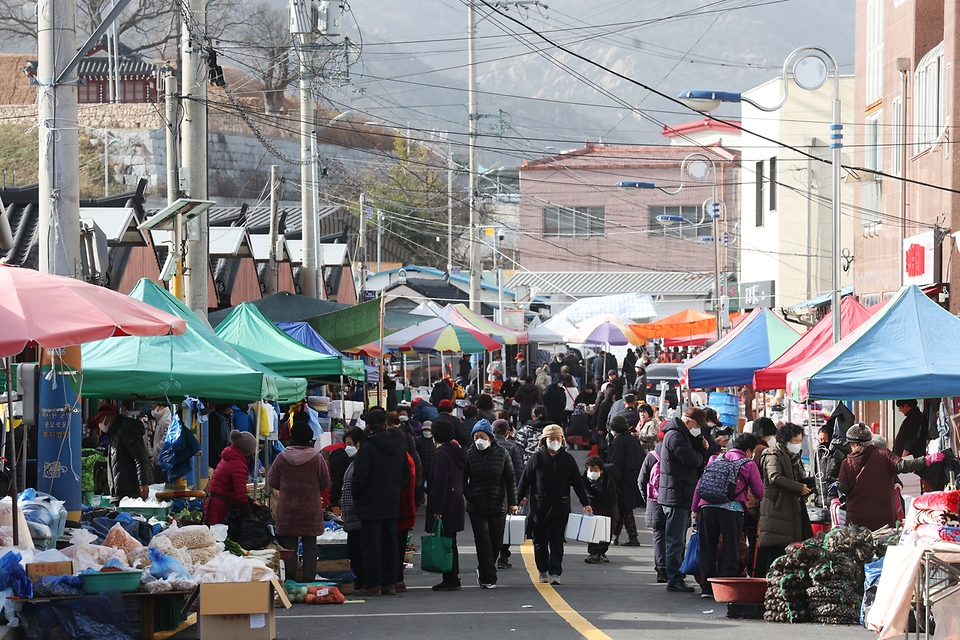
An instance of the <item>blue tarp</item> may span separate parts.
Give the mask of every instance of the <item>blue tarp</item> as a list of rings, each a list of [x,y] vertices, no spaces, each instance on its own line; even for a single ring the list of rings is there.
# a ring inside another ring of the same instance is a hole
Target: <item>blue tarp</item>
[[[848,400],[890,400],[898,398],[934,398],[960,395],[960,320],[934,302],[915,286],[904,287],[869,319],[842,340],[818,356],[804,363],[787,375],[787,387],[794,400],[802,401],[808,398]]]

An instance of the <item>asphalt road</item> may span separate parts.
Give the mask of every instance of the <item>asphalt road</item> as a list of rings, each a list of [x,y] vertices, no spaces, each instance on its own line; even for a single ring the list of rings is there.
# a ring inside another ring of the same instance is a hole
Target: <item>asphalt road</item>
[[[530,578],[533,569],[532,546],[529,540],[523,552],[514,547],[513,568],[500,572],[496,590],[480,590],[475,579],[476,559],[469,530],[459,534],[462,590],[458,592],[433,593],[429,587],[439,581],[439,576],[414,569],[406,571],[407,594],[390,597],[376,597],[361,601],[349,599],[343,606],[297,605],[277,613],[278,638],[449,638],[485,640],[500,638],[565,640],[585,637],[591,640],[628,640],[647,633],[662,634],[672,640],[715,638],[743,640],[767,640],[771,637],[822,639],[826,635],[835,640],[867,640],[876,636],[859,627],[828,627],[813,624],[783,625],[760,621],[727,619],[725,606],[692,594],[667,593],[664,585],[655,583],[650,533],[641,528],[641,547],[610,547],[610,564],[594,565],[585,564],[586,544],[575,542],[565,545],[563,585],[540,585]],[[195,625],[174,636],[179,640],[198,637]],[[637,509],[637,519],[642,528],[642,509]],[[417,537],[422,527],[422,517],[418,519]],[[582,461],[584,452],[575,453]]]

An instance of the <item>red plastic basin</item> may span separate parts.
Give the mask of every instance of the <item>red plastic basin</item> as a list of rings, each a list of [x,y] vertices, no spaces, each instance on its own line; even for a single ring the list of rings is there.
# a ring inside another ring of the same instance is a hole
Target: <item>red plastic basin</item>
[[[714,599],[717,603],[764,603],[767,587],[767,580],[763,578],[710,578]]]

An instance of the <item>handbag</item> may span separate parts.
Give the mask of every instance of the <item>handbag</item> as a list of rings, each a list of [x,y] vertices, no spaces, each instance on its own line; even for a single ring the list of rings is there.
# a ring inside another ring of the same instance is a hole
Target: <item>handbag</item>
[[[680,573],[684,575],[691,575],[695,576],[700,575],[699,560],[699,535],[695,526],[694,531],[689,540],[683,562],[680,568]]]
[[[432,535],[421,536],[421,570],[436,573],[444,573],[452,571],[453,563],[452,538],[442,537],[442,519],[437,519]]]

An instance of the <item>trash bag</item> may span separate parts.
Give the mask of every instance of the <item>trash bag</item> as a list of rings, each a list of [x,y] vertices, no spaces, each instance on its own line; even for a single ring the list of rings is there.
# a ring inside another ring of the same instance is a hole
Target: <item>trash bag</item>
[[[79,576],[67,575],[60,576],[42,576],[34,584],[34,594],[37,596],[79,596],[85,593],[82,581]]]
[[[244,509],[239,507],[235,510],[231,506],[231,512],[228,517],[229,533],[228,537],[236,542],[243,548],[249,550],[256,550],[265,548],[275,541],[275,521],[269,508],[252,504],[249,515],[243,514]]]
[[[162,553],[154,548],[149,548],[148,552],[151,562],[149,574],[158,579],[167,579],[171,577],[184,578],[191,578],[190,574],[177,559]]]
[[[112,590],[104,593],[79,599],[61,600],[53,602],[25,603],[19,616],[20,624],[27,638],[44,638],[65,636],[75,640],[128,640],[137,634],[126,613],[125,606],[118,590]]]
[[[189,429],[184,427],[176,413],[172,411],[172,421],[166,433],[159,456],[158,465],[165,474],[170,482],[188,475],[192,469],[192,458],[200,451],[201,446]]]
[[[680,568],[680,574],[696,576],[700,575],[699,560],[699,535],[695,527],[689,540],[683,562]]]
[[[33,584],[29,579],[20,563],[22,557],[18,552],[9,551],[0,558],[0,590],[9,588],[13,590],[16,595],[23,598],[29,598],[33,597]]]

